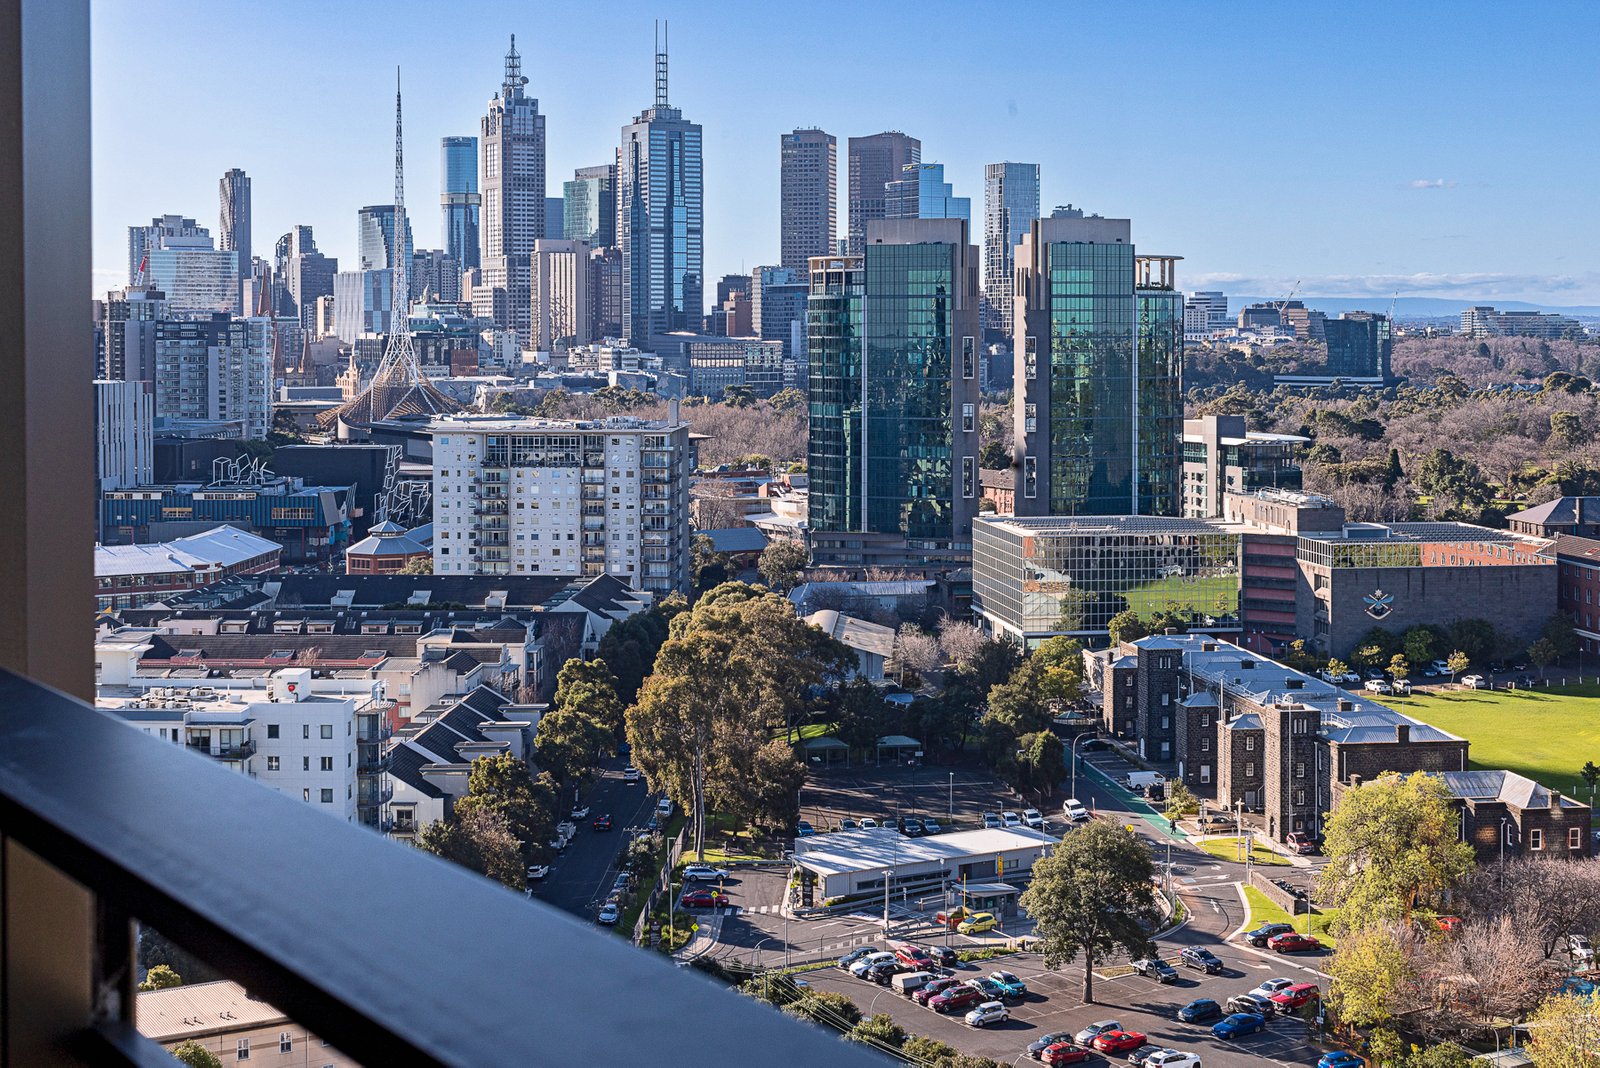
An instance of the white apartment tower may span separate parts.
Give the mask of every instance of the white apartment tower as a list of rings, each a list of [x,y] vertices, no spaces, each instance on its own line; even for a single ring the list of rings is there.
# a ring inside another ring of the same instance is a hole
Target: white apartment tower
[[[536,241],[532,264],[531,292],[533,349],[542,353],[567,350],[590,341],[590,246],[582,240],[542,240]]]
[[[588,576],[610,574],[641,590],[660,594],[688,590],[689,570],[687,474],[692,466],[687,423],[678,417],[675,407],[666,421],[616,417],[592,422],[462,415],[432,422],[434,481],[435,573]]]

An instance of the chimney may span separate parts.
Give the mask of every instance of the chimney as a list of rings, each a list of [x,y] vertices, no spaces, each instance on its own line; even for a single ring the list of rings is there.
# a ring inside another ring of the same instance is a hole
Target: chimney
[[[1354,707],[1353,701],[1341,698],[1338,702],[1338,710],[1345,712],[1353,711]]]
[[[1549,790],[1550,802],[1550,809],[1559,811],[1561,807],[1562,796],[1559,791],[1552,789]]]
[[[1402,745],[1409,744],[1410,738],[1410,723],[1397,723],[1395,727],[1396,743]]]
[[[1179,633],[1176,627],[1165,627],[1162,633],[1167,636],[1173,636]]]

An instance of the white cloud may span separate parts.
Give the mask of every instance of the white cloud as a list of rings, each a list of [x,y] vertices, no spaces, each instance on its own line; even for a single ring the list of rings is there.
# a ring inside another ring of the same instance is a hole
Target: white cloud
[[[1408,184],[1408,188],[1415,190],[1446,189],[1456,188],[1457,183],[1454,179],[1435,178],[1433,179],[1413,179]]]

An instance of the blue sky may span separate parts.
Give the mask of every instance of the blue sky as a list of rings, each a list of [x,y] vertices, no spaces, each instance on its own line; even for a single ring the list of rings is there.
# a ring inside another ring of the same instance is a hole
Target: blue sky
[[[1181,256],[1179,285],[1272,296],[1298,281],[1314,295],[1401,295],[1518,299],[1561,305],[1600,303],[1600,212],[1595,195],[1600,95],[1591,46],[1600,23],[1600,5],[1550,3],[1524,8],[1463,0],[1439,4],[834,2],[799,4],[536,4],[341,0],[99,0],[93,5],[95,289],[124,282],[126,226],[171,211],[216,227],[220,173],[237,165],[253,176],[255,249],[259,256],[292,224],[312,224],[321,248],[353,264],[357,208],[392,201],[392,72],[405,71],[407,198],[417,247],[438,247],[439,137],[473,133],[499,80],[508,35],[515,32],[532,92],[548,117],[548,176],[553,196],[574,167],[608,161],[622,125],[652,99],[652,20],[671,19],[671,101],[705,127],[707,275],[711,278],[777,260],[778,135],[799,125],[818,125],[839,137],[842,228],[846,137],[897,128],[913,134],[980,214],[983,163],[1009,159],[1041,163],[1043,202],[1132,218],[1140,250]]]

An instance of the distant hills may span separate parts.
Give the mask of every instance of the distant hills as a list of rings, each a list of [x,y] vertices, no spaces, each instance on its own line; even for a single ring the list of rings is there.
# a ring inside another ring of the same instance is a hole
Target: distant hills
[[[1486,299],[1466,300],[1426,297],[1400,297],[1395,303],[1395,318],[1456,318],[1469,307],[1487,305],[1503,310],[1552,312],[1582,318],[1600,318],[1600,306],[1556,306],[1530,303],[1526,301]],[[1350,311],[1365,311],[1388,314],[1390,299],[1379,296],[1362,298],[1297,295],[1295,299],[1302,301],[1307,307],[1331,316]],[[1282,299],[1281,295],[1276,297],[1237,295],[1228,293],[1230,314],[1236,316],[1239,309],[1253,304]]]

